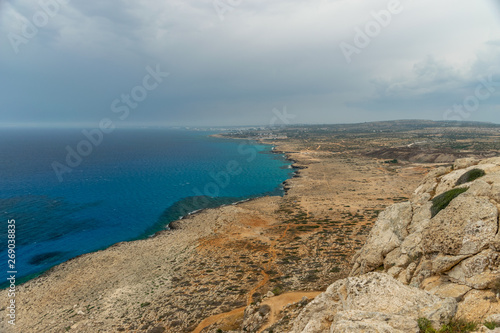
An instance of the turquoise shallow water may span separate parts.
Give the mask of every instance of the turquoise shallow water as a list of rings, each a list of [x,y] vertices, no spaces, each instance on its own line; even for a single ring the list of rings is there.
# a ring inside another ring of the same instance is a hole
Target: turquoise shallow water
[[[249,198],[270,194],[277,195],[282,194],[281,185],[293,172],[288,161],[281,155],[271,153],[271,147],[238,140],[226,140],[209,137],[210,132],[175,130],[117,130],[104,136],[102,142],[71,171],[62,175],[62,183],[51,166],[56,161],[66,166],[67,145],[75,149],[85,137],[79,130],[18,130],[2,130],[0,137],[0,216],[3,226],[0,230],[1,251],[3,282],[7,276],[7,220],[16,219],[16,262],[17,278],[25,280],[73,257],[107,247],[118,242],[146,237],[164,228],[170,222],[194,210],[231,203]]]

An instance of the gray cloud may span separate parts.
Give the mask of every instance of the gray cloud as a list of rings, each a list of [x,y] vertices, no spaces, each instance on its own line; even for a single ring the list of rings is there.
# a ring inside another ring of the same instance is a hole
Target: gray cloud
[[[489,0],[458,4],[452,1],[401,1],[402,11],[391,18],[391,22],[347,63],[339,45],[342,41],[353,45],[357,27],[362,30],[374,19],[372,13],[387,9],[389,1],[308,1],[243,1],[224,12],[222,21],[212,1],[158,1],[68,2],[28,43],[19,45],[20,53],[14,54],[9,41],[9,33],[22,34],[22,16],[30,20],[40,9],[27,0],[14,0],[0,6],[0,28],[2,56],[0,60],[1,99],[3,103],[0,122],[92,123],[114,114],[110,110],[111,102],[142,82],[147,67],[158,64],[172,74],[132,112],[126,123],[163,123],[167,125],[267,124],[273,116],[272,109],[287,106],[288,111],[296,115],[295,122],[350,122],[397,118],[423,118],[440,119],[448,107],[462,100],[473,91],[479,76],[498,75],[500,13],[495,2]],[[498,121],[498,95],[496,91],[469,120]],[[228,6],[238,2],[221,1]]]

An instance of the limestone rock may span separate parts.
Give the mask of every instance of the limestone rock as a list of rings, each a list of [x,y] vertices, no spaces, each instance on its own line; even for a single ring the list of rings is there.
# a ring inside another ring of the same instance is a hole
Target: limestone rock
[[[475,254],[486,248],[495,236],[498,228],[498,209],[487,198],[470,195],[464,193],[453,199],[447,207],[436,215],[423,233],[423,248],[426,253],[431,253],[435,252],[447,255],[454,255]]]
[[[264,322],[268,319],[271,309],[268,305],[263,305],[255,304],[257,305],[250,306],[245,309],[243,322],[242,327],[245,331],[254,332],[258,330],[258,328],[262,326]]]
[[[492,314],[486,317],[485,320],[487,322],[492,322],[496,324],[496,325],[500,325],[500,313],[494,313],[496,314]]]
[[[339,310],[342,310],[341,298],[339,296],[339,291],[345,286],[345,279],[337,281],[328,287],[326,291],[319,295],[304,308],[296,319],[294,320],[293,327],[290,333],[296,332],[297,333],[314,333],[327,332],[330,328],[333,317]]]
[[[500,165],[500,157],[493,157],[491,158],[490,158],[482,160],[479,161],[478,165],[489,164],[491,164]]]
[[[441,253],[440,253],[431,261],[432,265],[432,269],[431,267],[432,274],[439,274],[447,271],[454,267],[456,264],[469,257],[471,255],[459,255],[455,256],[445,255]]]
[[[500,241],[499,222],[500,196],[500,157],[478,161],[470,159],[457,160],[453,168],[441,167],[430,172],[415,191],[408,203],[400,203],[387,208],[379,217],[365,244],[353,258],[352,277],[377,269],[383,264],[384,271],[402,284],[423,288],[431,294],[440,297],[450,297],[458,301],[457,316],[468,320],[481,321],[489,314],[500,313]],[[385,311],[377,311],[378,304],[366,303],[353,294],[354,290],[349,289],[345,292],[359,303],[353,308],[345,306],[350,304],[347,298],[343,307],[333,319],[342,324],[338,328],[339,333],[343,330],[379,332],[396,332],[400,329],[390,324],[392,315],[406,315],[402,313],[393,313],[390,303]],[[441,193],[457,187],[469,189],[454,198],[441,211],[431,218],[432,199]],[[456,186],[458,179],[465,173],[475,168],[482,169],[487,174],[469,182]],[[398,297],[390,291],[386,295],[394,300],[394,304],[398,304]],[[377,318],[384,318],[385,323],[378,323]],[[363,284],[362,290],[370,290],[367,285]],[[367,313],[371,313],[374,317],[369,320]],[[350,286],[353,280],[346,284],[346,288]],[[379,295],[381,301],[385,296]],[[346,313],[355,310],[359,312]],[[378,291],[372,290],[375,295]]]
[[[368,240],[365,246],[354,257],[354,266],[351,275],[360,274],[373,269],[383,264],[384,256],[399,246],[408,234],[407,227],[411,220],[412,214],[412,208],[409,202],[396,204],[388,208],[380,214],[376,225],[372,229]]]
[[[443,176],[439,179],[439,183],[436,187],[435,191],[435,195],[438,195],[447,191],[455,187],[457,180],[463,175],[467,172],[473,169],[479,169],[483,170],[488,173],[494,172],[499,170],[498,165],[491,163],[488,163],[475,166],[474,165],[466,168],[455,170]]]
[[[445,175],[441,177],[441,178],[438,185],[437,186],[435,191],[435,195],[438,195],[447,191],[453,188],[460,177],[468,171],[467,169],[459,169],[461,170],[456,170]]]
[[[408,227],[409,234],[416,232],[422,232],[427,226],[430,223],[432,202],[428,201],[422,204],[417,204],[413,203],[413,215],[411,223]],[[430,195],[429,198],[430,200]]]
[[[425,317],[432,321],[434,325],[438,326],[448,321],[456,312],[457,304],[454,298],[441,298],[433,295],[423,290],[405,285],[384,273],[376,273],[372,272],[360,276],[347,278],[336,282],[309,304],[305,308],[294,323],[292,332],[299,333],[313,333],[326,332],[330,327],[330,332],[346,332],[350,331],[369,332],[416,332],[415,324],[418,318]]]
[[[490,290],[476,290],[472,289],[472,290],[465,294],[462,301],[458,303],[458,307],[456,315],[458,318],[462,318],[466,320],[484,322],[486,317],[487,317],[491,314],[500,313],[500,303],[497,299],[495,294]]]
[[[478,164],[479,161],[473,158],[461,158],[463,159],[458,159],[454,162],[453,167],[454,170],[458,169],[462,169]]]
[[[500,262],[500,255],[498,252],[488,249],[472,257],[462,261],[451,270],[449,271],[447,275],[457,282],[471,287],[475,289],[481,289],[492,288],[496,282],[500,277],[500,271],[498,270]]]
[[[404,316],[387,314],[376,312],[369,312],[353,310],[339,312],[334,318],[334,323],[331,327],[330,333],[350,333],[354,332],[365,333],[412,333],[418,333],[419,331],[416,320]]]
[[[422,282],[422,288],[432,294],[436,295],[440,297],[453,297],[458,301],[462,299],[464,295],[472,289],[467,286],[455,283],[449,282],[447,278],[443,276],[434,276],[427,279]]]

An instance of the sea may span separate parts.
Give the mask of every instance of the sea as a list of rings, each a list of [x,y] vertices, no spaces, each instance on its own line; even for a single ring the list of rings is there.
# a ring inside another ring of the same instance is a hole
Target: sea
[[[170,222],[201,209],[226,205],[261,196],[283,194],[282,183],[293,175],[291,164],[282,154],[273,153],[273,147],[246,140],[236,140],[211,137],[217,132],[173,129],[116,129],[110,133],[98,133],[94,130],[68,129],[0,129],[0,264],[0,288],[8,287],[7,278],[14,273],[17,284],[38,276],[52,267],[82,254],[100,250],[119,242],[147,238],[161,230],[167,229]]]

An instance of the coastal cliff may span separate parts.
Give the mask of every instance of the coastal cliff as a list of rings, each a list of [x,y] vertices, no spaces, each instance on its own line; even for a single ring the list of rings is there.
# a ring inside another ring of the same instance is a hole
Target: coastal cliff
[[[409,201],[390,206],[380,214],[364,246],[353,256],[353,266],[349,277],[337,281],[302,310],[294,321],[290,332],[304,333],[323,332],[419,332],[423,325],[430,325],[437,329],[457,319],[476,324],[474,330],[488,331],[482,323],[487,322],[492,327],[499,323],[500,315],[500,241],[498,220],[500,203],[500,157],[482,160],[466,159],[458,160],[450,167],[437,168],[429,173],[415,191]]]
[[[17,287],[15,328],[0,320],[0,332],[82,332],[199,333],[258,332],[418,332],[423,324],[437,328],[458,319],[478,323],[476,330],[484,330],[482,323],[488,321],[493,326],[500,312],[497,301],[500,285],[497,281],[500,244],[498,233],[498,207],[500,200],[500,159],[460,159],[453,164],[378,158],[367,153],[385,146],[402,147],[417,138],[434,135],[434,128],[427,133],[404,131],[396,135],[378,131],[346,133],[343,128],[330,132],[301,130],[285,140],[266,141],[293,161],[298,173],[284,184],[287,193],[282,197],[270,196],[198,212],[173,223],[174,229],[163,231],[148,239],[120,243],[102,251],[86,254],[59,265],[42,275]],[[471,148],[467,156],[478,157],[499,153],[492,150],[479,154]],[[449,149],[441,146],[454,142],[452,138],[435,142],[439,149]],[[481,148],[497,139],[484,136]],[[0,315],[6,319],[8,311],[0,304]]]
[[[83,255],[55,267],[41,276],[18,286],[16,325],[13,331],[6,321],[0,321],[0,332],[148,332],[201,332],[259,331],[283,320],[289,303],[306,304],[335,280],[348,276],[352,256],[363,244],[378,215],[384,208],[409,196],[409,188],[416,187],[422,176],[432,167],[408,163],[388,164],[383,161],[354,154],[349,151],[338,153],[308,148],[294,142],[275,142],[276,151],[285,152],[299,170],[298,175],[286,182],[287,194],[283,197],[265,197],[234,205],[204,210],[176,222],[173,230],[160,232],[154,237],[138,241],[119,243],[105,250]],[[8,309],[0,307],[0,316],[6,316]]]

